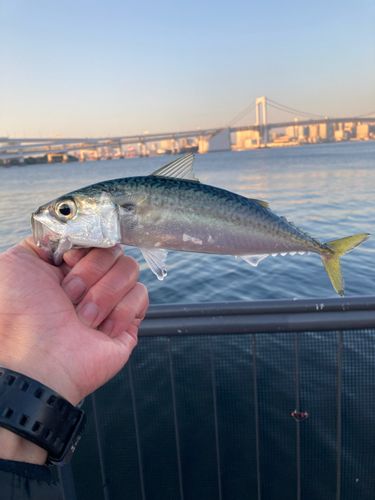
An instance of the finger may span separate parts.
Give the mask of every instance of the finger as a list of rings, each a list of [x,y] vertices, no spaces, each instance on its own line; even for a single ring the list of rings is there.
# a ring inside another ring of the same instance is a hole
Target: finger
[[[130,324],[127,330],[122,332],[121,334],[113,338],[113,341],[120,345],[127,354],[126,362],[129,358],[131,353],[136,346],[138,342],[138,331],[141,320],[136,320]]]
[[[147,289],[142,283],[137,283],[123,298],[114,308],[98,329],[113,338],[120,335],[122,332],[127,331],[131,324],[138,326],[145,315],[148,308],[149,302]]]
[[[64,254],[63,258],[66,264],[71,268],[73,268],[83,257],[89,253],[91,249],[89,248],[81,248],[77,249],[72,249],[68,251]]]
[[[91,250],[85,255],[80,258],[68,274],[67,274],[62,282],[62,286],[65,292],[75,305],[83,297],[86,292],[106,274],[123,254],[121,247],[117,245],[107,249],[102,249],[96,248]],[[73,258],[78,258],[80,254],[73,255]]]
[[[42,265],[49,271],[47,272],[53,273],[58,279],[60,284],[64,277],[64,274],[61,268],[52,264],[49,252],[45,249],[38,247],[35,243],[32,237],[27,237],[18,244],[8,250],[8,252],[13,252],[18,255],[19,255],[21,251],[21,255],[27,254],[33,256],[31,257],[39,259],[44,262]]]
[[[124,332],[120,335],[112,339],[111,338],[111,343],[107,342],[106,345],[111,344],[114,349],[111,349],[109,363],[110,368],[111,372],[111,377],[117,373],[128,362],[129,358],[132,353],[138,342],[137,331],[138,333],[138,327],[134,325],[129,325],[129,331]]]
[[[44,261],[52,265],[58,269],[62,279],[70,272],[72,267],[85,255],[91,250],[89,249],[75,249],[68,252],[64,255],[64,260],[66,255],[68,255],[67,259],[59,266],[56,266],[53,264],[52,253],[50,250],[44,247],[38,247],[35,243],[33,237],[28,237],[20,242],[20,246],[24,249],[34,254],[40,258]]]
[[[46,262],[51,263],[52,263],[51,258],[51,252],[46,249],[47,248],[42,247],[38,247],[35,243],[33,237],[29,236],[20,242],[20,246],[21,246],[27,250],[32,252],[38,256],[40,258]]]
[[[76,309],[77,314],[81,321],[88,326],[95,328],[102,323],[112,310],[121,300],[134,286],[138,280],[139,267],[137,263],[133,258],[122,255],[115,263],[107,273],[94,285],[90,288],[79,304]]]
[[[70,250],[63,255],[63,263],[59,266],[63,273],[64,278],[80,260],[91,251],[91,248],[81,248],[79,249],[74,249]]]

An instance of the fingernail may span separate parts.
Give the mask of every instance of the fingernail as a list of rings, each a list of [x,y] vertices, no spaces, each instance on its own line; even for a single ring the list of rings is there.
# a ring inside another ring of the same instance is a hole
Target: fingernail
[[[83,295],[86,290],[86,286],[82,279],[80,277],[76,276],[69,280],[65,283],[61,284],[65,292],[73,302],[77,302],[79,298]]]
[[[108,318],[102,324],[100,328],[100,330],[104,333],[108,335],[112,332],[114,325],[114,321]]]
[[[138,334],[132,335],[131,333],[127,332],[123,332],[123,335],[127,337],[127,341],[128,345],[132,349],[137,345],[138,341]]]
[[[90,302],[81,307],[81,308],[77,309],[77,313],[80,318],[88,325],[91,326],[94,322],[98,315],[99,311],[98,306],[94,303]]]
[[[123,251],[121,246],[120,245],[116,245],[112,247],[111,246],[111,250],[114,256],[117,257],[123,254]]]

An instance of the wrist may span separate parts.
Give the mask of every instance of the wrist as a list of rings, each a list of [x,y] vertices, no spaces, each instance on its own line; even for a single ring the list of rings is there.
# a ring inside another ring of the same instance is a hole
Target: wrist
[[[1,444],[0,451],[0,459],[10,460],[38,464],[45,464],[47,457],[47,451],[28,440],[4,428],[0,427],[0,440]]]
[[[48,464],[63,464],[70,460],[81,437],[85,422],[85,415],[83,411],[72,404],[51,388],[26,375],[4,367],[0,367],[0,427],[14,432],[17,436],[5,433],[6,444],[5,451],[6,455],[1,457],[16,460],[26,460],[33,463],[44,463],[48,452]],[[28,440],[47,451],[44,455],[37,449],[29,444]],[[23,439],[17,439],[18,435]]]
[[[60,373],[56,365],[52,366],[48,366],[45,361],[28,356],[27,362],[23,359],[16,357],[5,359],[5,356],[1,356],[0,361],[0,366],[4,367],[34,379],[52,389],[65,399],[75,406],[83,399],[78,390],[72,382],[69,376],[65,373]]]

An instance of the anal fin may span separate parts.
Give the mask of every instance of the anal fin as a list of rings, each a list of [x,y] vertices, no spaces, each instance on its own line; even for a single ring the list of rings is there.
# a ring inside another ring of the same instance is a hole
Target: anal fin
[[[256,267],[261,261],[268,257],[268,254],[261,254],[257,255],[244,255],[238,256],[252,266]]]

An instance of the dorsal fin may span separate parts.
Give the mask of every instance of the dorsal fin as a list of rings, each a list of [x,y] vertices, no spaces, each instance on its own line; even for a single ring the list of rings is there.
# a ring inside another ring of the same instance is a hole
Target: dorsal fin
[[[258,204],[263,207],[265,208],[269,208],[269,203],[267,201],[256,199],[248,198],[250,202],[251,201]]]
[[[194,155],[193,153],[189,153],[181,157],[179,157],[175,160],[161,167],[151,174],[153,176],[171,177],[175,178],[192,180],[197,181],[199,180],[194,176],[193,167]]]

